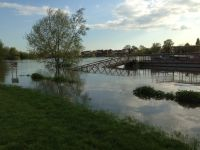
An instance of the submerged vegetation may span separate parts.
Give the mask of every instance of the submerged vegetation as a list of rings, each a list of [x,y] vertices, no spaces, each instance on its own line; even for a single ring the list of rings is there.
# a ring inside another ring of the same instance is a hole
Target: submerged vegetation
[[[45,77],[42,75],[38,73],[33,73],[31,76],[32,80],[35,81],[39,81],[44,79]]]
[[[139,87],[137,88],[133,91],[134,95],[135,95],[143,99],[151,99],[151,98],[159,100],[162,99],[173,100],[177,102],[181,105],[186,107],[190,107],[194,108],[195,107],[199,107],[200,105],[200,92],[190,91],[185,90],[179,91],[178,91],[175,93],[169,92],[171,93],[166,93],[162,91],[158,90],[156,90],[152,87],[148,86],[142,86],[144,87]]]
[[[73,83],[77,82],[76,79],[74,79],[70,77],[70,78],[62,76],[63,75],[51,77],[49,76],[47,77],[39,73],[34,73],[31,75],[31,79],[34,81],[38,81],[45,80],[53,81],[59,83],[66,82],[71,83]]]
[[[178,140],[171,138],[164,133],[146,125],[140,123],[134,120],[126,119],[122,120],[111,115],[103,112],[92,111],[86,108],[81,105],[72,103],[66,98],[44,95],[39,92],[27,89],[23,89],[18,87],[11,87],[0,85],[0,97],[1,101],[0,110],[0,118],[2,123],[0,125],[0,149],[75,149],[85,149],[89,150],[96,149],[138,149],[142,150],[149,149],[147,150],[164,149],[174,149],[178,150],[191,149],[193,145],[188,145],[183,143]]]

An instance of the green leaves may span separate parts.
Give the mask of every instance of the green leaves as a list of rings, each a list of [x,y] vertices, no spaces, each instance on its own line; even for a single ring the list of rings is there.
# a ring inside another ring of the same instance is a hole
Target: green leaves
[[[55,11],[51,9],[49,9],[47,15],[40,20],[33,26],[32,30],[26,37],[30,46],[33,50],[37,54],[41,57],[46,58],[50,58],[52,62],[51,63],[56,70],[63,64],[70,64],[72,65],[77,62],[80,52],[83,47],[82,42],[81,44],[82,39],[82,36],[86,35],[86,31],[89,29],[85,26],[86,21],[83,16],[83,13],[84,9],[80,9],[74,14],[70,16],[61,10],[57,10]]]

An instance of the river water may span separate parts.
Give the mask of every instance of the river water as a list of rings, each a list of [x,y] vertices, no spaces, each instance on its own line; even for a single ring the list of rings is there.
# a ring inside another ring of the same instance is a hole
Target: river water
[[[0,64],[0,82],[7,84],[12,84],[27,88],[35,88],[50,93],[58,93],[63,96],[70,96],[77,101],[82,103],[95,110],[105,110],[113,113],[121,117],[127,116],[135,118],[147,124],[157,126],[166,131],[179,131],[190,136],[200,137],[200,107],[192,108],[183,106],[173,101],[161,100],[143,100],[133,95],[133,90],[138,87],[143,86],[151,86],[158,90],[170,92],[175,92],[179,90],[189,90],[200,91],[200,73],[196,72],[176,71],[172,70],[154,69],[155,70],[148,69],[128,71],[120,70],[112,70],[96,71],[96,73],[82,73],[76,72],[70,73],[66,73],[69,78],[75,78],[78,82],[59,84],[54,84],[46,81],[38,82],[32,81],[30,75],[36,72],[47,74],[49,74],[43,63],[41,63],[35,60],[26,60],[22,61],[17,61],[17,69],[10,64],[13,62],[7,62],[4,64]],[[82,60],[81,64],[97,61],[97,58],[88,58]],[[103,58],[98,58],[98,59],[105,59]]]

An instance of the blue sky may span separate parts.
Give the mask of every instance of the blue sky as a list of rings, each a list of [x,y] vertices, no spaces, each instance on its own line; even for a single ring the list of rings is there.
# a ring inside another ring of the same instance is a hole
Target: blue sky
[[[200,36],[200,0],[57,0],[59,1],[51,0],[0,0],[0,38],[6,46],[13,46],[20,50],[25,51],[29,49],[25,38],[25,34],[30,32],[32,27],[36,21],[44,16],[48,8],[58,8],[69,13],[73,13],[80,8],[85,8],[85,17],[90,28],[83,40],[83,45],[85,46],[85,50],[106,49],[120,49],[128,44],[138,46],[142,45],[149,47],[155,42],[163,43],[163,41],[170,38],[174,41],[175,45],[182,45],[188,42],[191,44],[195,44],[196,39]]]

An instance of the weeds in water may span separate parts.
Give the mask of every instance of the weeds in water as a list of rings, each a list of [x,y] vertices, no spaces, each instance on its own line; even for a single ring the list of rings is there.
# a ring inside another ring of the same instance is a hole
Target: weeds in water
[[[142,87],[137,88],[133,91],[134,95],[135,95],[143,99],[148,99],[153,98],[158,100],[163,99],[174,99],[174,94],[172,93],[166,93],[162,91],[158,90],[156,90],[152,87],[148,86],[144,86]]]
[[[33,73],[31,76],[32,80],[35,81],[47,80],[52,81],[59,83],[67,82],[70,83],[75,83],[78,81],[71,79],[69,79],[63,76],[55,77],[46,77],[41,74],[37,73]]]
[[[44,79],[45,77],[42,75],[38,73],[33,73],[31,76],[32,80],[35,81],[39,81]]]
[[[144,86],[142,87],[136,88],[133,92],[136,96],[142,99],[150,99],[152,98],[158,100],[163,99],[176,101],[176,102],[185,107],[192,107],[190,108],[199,107],[200,105],[200,92],[190,91],[182,90],[184,91],[177,91],[174,95],[172,92],[168,93],[170,92],[165,93],[165,92],[158,90],[156,90],[152,87],[148,86]]]

